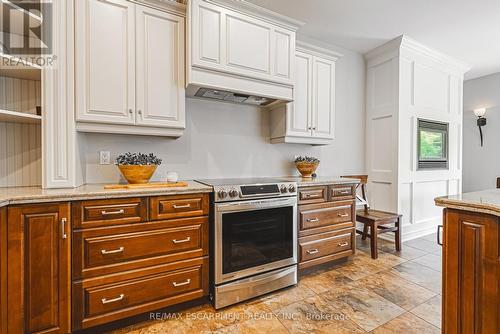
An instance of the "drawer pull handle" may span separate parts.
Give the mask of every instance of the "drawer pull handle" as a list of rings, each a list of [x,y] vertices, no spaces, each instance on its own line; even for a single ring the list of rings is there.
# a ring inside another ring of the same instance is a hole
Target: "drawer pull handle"
[[[191,283],[191,279],[187,279],[186,281],[180,283],[174,282],[172,283],[174,287],[178,287],[187,285]]]
[[[118,249],[112,250],[101,250],[101,253],[104,255],[113,254],[122,253],[124,251],[124,247],[119,247]]]
[[[308,250],[305,252],[311,255],[316,254],[320,251],[317,249],[311,249],[313,250]]]
[[[349,245],[349,243],[347,242],[342,242],[344,243],[339,243],[338,246],[340,247],[344,247]]]
[[[113,299],[107,299],[105,298],[101,299],[102,303],[102,304],[106,304],[116,302],[123,300],[125,296],[124,294],[120,294],[119,297],[117,297]]]
[[[319,222],[320,221],[319,218],[310,218],[305,221],[313,223],[315,222]]]
[[[320,195],[316,194],[305,194],[305,197],[308,198],[313,198],[320,197]]]
[[[338,194],[348,194],[352,193],[348,190],[343,190],[345,191],[338,191]]]
[[[171,241],[175,244],[178,244],[185,243],[190,241],[190,237],[188,237],[187,238],[180,240],[174,239]]]
[[[102,210],[101,213],[103,215],[112,215],[121,214],[125,213],[124,209],[119,209],[121,210],[114,211],[110,211],[110,212]]]
[[[178,205],[174,204],[173,207],[175,209],[179,209],[190,208],[191,206],[191,204],[187,203],[189,204],[182,205]]]
[[[340,214],[339,212],[338,217],[347,217],[350,215],[348,213]]]

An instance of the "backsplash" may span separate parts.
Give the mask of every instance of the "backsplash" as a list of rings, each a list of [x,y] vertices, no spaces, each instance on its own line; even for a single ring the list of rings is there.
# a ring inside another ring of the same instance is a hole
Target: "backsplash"
[[[318,175],[334,175],[364,172],[365,145],[364,130],[364,62],[362,56],[356,53],[347,53],[339,61],[337,71],[336,106],[336,138],[330,146],[314,146],[295,144],[269,144],[270,131],[269,112],[254,107],[196,99],[186,99],[186,133],[180,139],[173,139],[157,137],[93,134],[83,134],[86,155],[83,158],[87,183],[116,182],[121,178],[115,165],[99,165],[99,150],[111,151],[112,160],[121,153],[129,151],[152,152],[163,159],[163,163],[158,169],[152,180],[164,179],[167,171],[177,171],[181,179],[236,177],[258,177],[292,175],[299,175],[292,162],[295,155],[312,155],[322,159],[317,171]]]

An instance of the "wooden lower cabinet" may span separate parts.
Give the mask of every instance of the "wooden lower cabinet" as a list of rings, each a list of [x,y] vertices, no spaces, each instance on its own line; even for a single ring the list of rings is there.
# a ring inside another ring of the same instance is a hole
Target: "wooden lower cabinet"
[[[350,256],[355,253],[355,184],[350,184],[339,185],[304,187],[299,188],[298,225],[298,245],[299,269],[303,269]]]
[[[7,241],[8,245],[7,256],[8,265],[7,286],[7,313],[8,319],[7,330],[8,334],[23,333],[66,333],[70,332],[71,262],[70,203],[55,203],[51,204],[14,206],[8,208]]]
[[[201,298],[208,295],[209,269],[208,259],[209,249],[208,241],[209,231],[208,206],[208,194],[185,194],[179,195],[117,200],[113,199],[73,202],[73,214],[78,216],[73,223],[72,310],[72,331],[90,328],[173,305]]]
[[[88,328],[142,313],[159,309],[183,302],[200,298],[208,294],[208,257],[204,257],[151,267],[138,271],[125,272],[119,275],[112,275],[75,282],[73,286],[73,330]]]
[[[444,209],[443,260],[443,280],[442,323],[443,333],[451,334],[458,333],[500,333],[500,253],[499,246],[500,218],[495,216],[452,209]]]
[[[7,334],[7,326],[8,322],[7,313],[7,249],[7,207],[0,207],[0,334]]]

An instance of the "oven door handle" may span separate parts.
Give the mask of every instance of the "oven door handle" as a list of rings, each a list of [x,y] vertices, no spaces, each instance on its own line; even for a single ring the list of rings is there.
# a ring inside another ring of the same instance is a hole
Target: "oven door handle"
[[[296,197],[290,197],[288,198],[266,199],[261,200],[245,201],[229,203],[215,203],[216,211],[221,212],[232,212],[252,210],[257,210],[261,209],[274,208],[290,206],[297,206],[297,201]]]

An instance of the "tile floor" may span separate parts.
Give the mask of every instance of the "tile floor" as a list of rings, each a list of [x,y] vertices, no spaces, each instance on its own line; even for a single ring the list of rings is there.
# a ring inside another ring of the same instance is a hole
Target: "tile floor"
[[[178,313],[162,314],[161,319],[141,323],[112,332],[114,334],[139,334],[162,333],[176,334],[215,333],[271,333],[275,334],[300,333],[440,333],[441,295],[441,248],[437,245],[434,234],[406,242],[401,252],[395,252],[393,244],[379,240],[379,257],[376,261],[370,258],[368,241],[361,241],[358,235],[357,244],[358,252],[348,262],[321,268],[307,273],[300,278],[299,285],[216,312],[208,305],[199,306]]]

